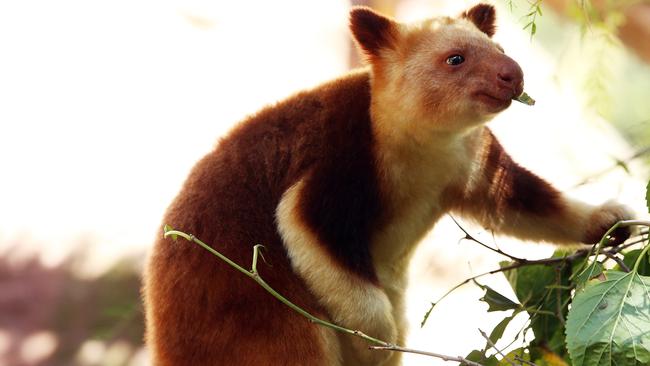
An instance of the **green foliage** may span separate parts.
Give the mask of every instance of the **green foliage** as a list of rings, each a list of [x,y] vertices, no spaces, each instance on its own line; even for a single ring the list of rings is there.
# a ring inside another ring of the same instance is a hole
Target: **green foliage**
[[[581,260],[574,263],[572,268],[573,274],[571,281],[575,287],[575,288],[579,289],[583,288],[586,283],[590,280],[602,274],[604,270],[604,267],[602,263],[594,261],[589,265],[587,258]]]
[[[524,16],[527,20],[527,22],[523,28],[524,30],[529,29],[531,39],[536,34],[537,30],[537,25],[536,21],[538,16],[542,16],[543,15],[541,7],[542,0],[536,0],[530,3],[529,12]]]
[[[518,349],[516,349],[505,355],[505,357],[501,360],[500,361],[498,365],[501,366],[512,366],[511,361],[517,360],[518,362],[514,365],[517,365],[521,363],[519,360],[530,362],[530,356],[523,347]]]
[[[528,328],[532,330],[534,338],[528,345],[500,358],[498,365],[524,364],[531,363],[540,366],[579,366],[650,365],[650,277],[644,277],[650,270],[649,247],[627,251],[622,258],[626,267],[633,268],[631,272],[605,270],[605,266],[596,260],[598,256],[582,258],[578,260],[526,265],[510,270],[505,274],[520,303],[516,303],[487,286],[480,285],[486,292],[481,300],[489,304],[488,311],[505,310],[514,310],[512,315],[505,317],[492,331],[485,349],[473,351],[470,355],[489,364],[493,363],[486,351],[500,340],[511,321],[520,311],[526,311],[530,317]],[[565,252],[557,251],[551,258],[566,258]],[[501,262],[502,269],[511,266],[516,262]],[[521,355],[515,359],[513,353]]]
[[[498,366],[499,364],[499,360],[494,356],[486,356],[484,351],[474,350],[464,358],[471,361],[477,362],[485,366]]]
[[[516,308],[509,299],[486,286],[481,286],[486,292],[482,300],[489,304],[489,311],[515,309],[512,315],[503,319],[491,332],[488,344],[494,346],[519,310],[524,309],[530,317],[528,328],[533,332],[534,338],[528,345],[516,351],[526,356],[513,360],[510,354],[500,358],[498,365],[531,364],[538,366],[579,366],[650,365],[650,276],[650,243],[640,248],[625,251],[613,271],[603,263],[619,252],[611,250],[608,257],[603,257],[592,251],[582,258],[574,256],[571,260],[551,260],[539,263],[513,262],[501,262],[501,268],[513,269],[504,273],[516,295],[521,307]],[[558,251],[549,259],[568,259],[565,253]],[[490,360],[486,355],[487,345],[482,354],[485,360]],[[650,195],[650,184],[646,194]],[[641,225],[649,225],[640,221]]]
[[[633,268],[639,260],[639,265],[637,269],[637,274],[644,276],[650,276],[650,258],[647,252],[643,254],[643,258],[639,259],[640,254],[642,253],[642,249],[636,249],[625,253],[623,260],[624,264],[629,268]],[[621,270],[620,266],[618,266],[614,269]]]
[[[567,318],[567,328],[566,337],[569,353],[574,366],[593,365],[603,366],[624,365],[650,365],[650,279],[633,272],[606,271],[605,275],[607,279],[601,282],[592,282],[576,295]]]
[[[488,356],[488,352],[501,338],[504,332],[510,323],[522,309],[520,308],[514,311],[510,316],[507,316],[496,325],[487,338],[485,347],[481,350],[474,350],[464,358],[472,361],[477,362],[486,366],[491,365],[502,365],[498,358],[493,355]],[[485,336],[485,333],[481,333]]]
[[[521,308],[521,305],[509,299],[503,295],[494,290],[488,286],[482,285],[475,281],[476,285],[486,291],[484,296],[480,300],[485,302],[489,305],[488,312],[497,311],[501,311],[517,309]]]
[[[499,322],[492,331],[489,336],[489,340],[495,345],[502,337],[505,330],[512,320],[518,314],[518,310],[510,316],[506,317]],[[490,345],[486,343],[486,349],[488,349]]]
[[[615,98],[614,91],[617,72],[615,65],[616,55],[623,53],[623,47],[617,35],[620,25],[624,23],[623,6],[625,2],[606,1],[601,3],[597,8],[593,7],[589,1],[582,1],[578,3],[570,1],[569,14],[580,27],[581,33],[581,45],[585,53],[585,58],[591,61],[584,64],[584,68],[587,72],[584,77],[583,86],[587,100],[587,105],[602,116],[608,119],[613,118],[614,112],[617,107],[614,103]]]
[[[562,355],[566,353],[564,342],[564,319],[567,313],[571,287],[569,280],[571,276],[571,267],[563,262],[556,266],[548,266],[542,265],[526,266],[510,271],[505,274],[520,302],[530,316],[530,326],[535,336],[535,340],[530,344],[534,347],[539,346],[547,348],[555,353]],[[552,257],[564,257],[564,252],[557,251]]]
[[[592,6],[590,1],[565,1],[566,6],[560,16],[544,7],[551,2],[541,1],[540,9],[544,11],[542,16],[535,11],[537,0],[508,0],[505,4],[515,18],[519,19],[523,32],[531,35],[535,43],[548,51],[557,62],[554,77],[560,85],[571,85],[580,90],[581,101],[588,110],[593,111],[611,122],[634,143],[642,147],[647,146],[650,139],[650,129],[646,128],[650,113],[650,104],[646,103],[649,93],[650,68],[641,58],[635,57],[628,51],[638,48],[629,43],[623,44],[619,38],[619,27],[626,22],[626,9],[630,4],[641,0],[609,1],[598,1],[596,6]]]
[[[432,302],[429,309],[428,309],[423,317],[423,318],[420,325],[422,328],[425,325],[431,313],[436,305],[436,303]]]

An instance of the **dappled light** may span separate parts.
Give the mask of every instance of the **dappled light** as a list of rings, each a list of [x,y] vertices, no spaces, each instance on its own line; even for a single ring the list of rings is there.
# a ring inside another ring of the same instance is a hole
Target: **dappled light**
[[[73,360],[77,361],[79,365],[96,365],[100,364],[127,365],[130,359],[142,360],[140,352],[143,340],[143,313],[139,298],[140,260],[132,258],[125,258],[104,272],[91,279],[81,277],[74,271],[75,263],[84,257],[72,252],[63,263],[54,267],[44,266],[36,257],[12,264],[0,259],[0,310],[0,364],[15,365],[64,365]]]

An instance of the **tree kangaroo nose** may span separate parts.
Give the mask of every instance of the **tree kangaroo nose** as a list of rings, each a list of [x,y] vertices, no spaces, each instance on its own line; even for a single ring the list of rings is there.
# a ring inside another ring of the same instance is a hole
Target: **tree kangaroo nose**
[[[507,58],[500,66],[497,72],[497,77],[499,82],[502,86],[511,90],[516,94],[514,95],[520,95],[523,91],[523,86],[524,82],[523,77],[523,72],[519,65],[516,62],[509,58]]]

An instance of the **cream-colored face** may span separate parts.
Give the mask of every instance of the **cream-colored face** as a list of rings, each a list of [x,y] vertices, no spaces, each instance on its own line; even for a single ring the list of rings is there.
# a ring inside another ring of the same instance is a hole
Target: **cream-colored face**
[[[385,80],[389,83],[399,83],[401,78],[402,87],[408,96],[415,99],[408,107],[417,111],[417,118],[422,121],[430,121],[437,124],[439,128],[455,130],[483,123],[510,105],[512,98],[520,95],[523,89],[523,75],[519,67],[514,61],[504,54],[503,49],[465,19],[447,19],[430,22],[406,35],[408,48],[404,49],[403,66],[393,62],[394,67],[401,70],[392,72],[394,80]]]
[[[490,38],[494,31],[494,10],[490,5],[479,4],[458,18],[441,17],[428,20],[410,26],[398,23],[371,12],[355,23],[354,12],[352,18],[352,29],[360,45],[368,56],[373,72],[373,116],[381,120],[399,121],[415,134],[440,131],[460,131],[485,122],[510,105],[512,99],[523,92],[523,74],[517,63],[503,53],[503,49]]]

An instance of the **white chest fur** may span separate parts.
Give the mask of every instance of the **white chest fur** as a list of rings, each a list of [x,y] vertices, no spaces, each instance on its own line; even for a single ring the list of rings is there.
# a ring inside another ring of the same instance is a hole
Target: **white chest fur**
[[[463,135],[443,135],[424,146],[411,145],[403,147],[384,149],[379,155],[381,178],[392,212],[387,223],[374,234],[372,251],[374,264],[380,280],[384,286],[390,286],[391,281],[402,281],[415,246],[445,212],[445,208],[443,203],[445,194],[449,187],[457,185],[471,185],[472,178],[479,167],[475,159],[483,129],[479,128]]]

